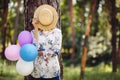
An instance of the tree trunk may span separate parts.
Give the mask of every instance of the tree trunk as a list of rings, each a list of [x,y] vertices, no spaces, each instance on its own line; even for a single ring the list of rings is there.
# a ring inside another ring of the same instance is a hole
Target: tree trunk
[[[105,2],[107,6],[109,13],[110,19],[109,23],[111,24],[111,31],[112,37],[111,42],[112,50],[111,55],[112,53],[112,72],[116,72],[117,70],[117,54],[116,49],[117,51],[116,46],[116,41],[117,43],[116,36],[116,26],[117,22],[116,15],[116,5],[115,7],[116,1],[114,0],[108,0],[110,1],[106,0],[105,1]]]
[[[1,32],[2,36],[1,40],[2,38],[2,57],[1,55],[2,59],[5,59],[4,53],[6,46],[5,47],[6,39],[6,31],[8,27],[7,17],[8,13],[8,6],[9,0],[4,0],[3,3],[3,9],[2,16],[3,14],[2,19],[2,31]]]
[[[74,20],[73,22],[74,16],[73,18],[74,15],[73,10],[74,12],[73,5],[73,1],[72,0],[68,0],[69,2],[69,4],[70,8],[69,6],[70,10],[69,8],[70,12],[70,20],[71,32],[72,43],[72,47],[71,60],[73,66],[75,66],[75,37],[74,24]]]
[[[59,17],[59,19],[57,25],[58,28],[61,28],[60,21],[60,5],[59,7],[60,0],[24,0],[24,12],[25,16],[24,29],[29,30],[27,31],[31,31],[33,29],[33,25],[30,23],[32,23],[32,19],[34,14],[35,9],[39,6],[43,4],[48,4],[54,7],[54,9],[55,7],[58,13]],[[63,69],[62,60],[62,56],[60,53],[59,58],[59,59],[61,70],[61,80],[63,77]],[[29,76],[26,76],[24,80],[29,80]]]
[[[90,14],[89,12],[88,20],[86,28],[85,38],[83,48],[83,50],[81,62],[81,68],[80,79],[82,80],[84,78],[84,74],[86,63],[87,51],[88,51],[87,47],[89,34],[90,34],[90,29],[92,22],[93,17],[95,9],[96,9],[96,5],[98,0],[93,0],[92,4],[91,5]]]
[[[119,37],[118,46],[117,52],[118,54],[118,58],[117,58],[120,65],[120,31],[119,34],[118,39]]]
[[[16,15],[15,21],[14,24],[14,34],[12,42],[12,44],[16,44],[17,37],[18,33],[18,29],[19,25],[18,26],[19,22],[18,24],[19,20],[19,11],[21,0],[18,0],[17,2]]]
[[[98,12],[99,4],[101,0],[98,0],[97,3],[96,9],[95,10],[94,19],[93,23],[94,21],[93,25],[94,23],[93,27],[94,25],[94,30],[93,34],[95,37],[99,29],[98,27],[99,25],[99,16]]]

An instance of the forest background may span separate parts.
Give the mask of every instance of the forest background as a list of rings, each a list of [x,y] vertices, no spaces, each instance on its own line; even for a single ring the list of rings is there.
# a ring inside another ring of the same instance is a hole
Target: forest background
[[[82,79],[87,80],[119,80],[120,78],[119,66],[120,62],[120,0],[60,0],[60,10],[61,28],[63,36],[62,44],[62,48],[61,52],[63,61],[62,60],[63,68],[63,79],[66,80],[78,80]],[[12,62],[5,59],[4,52],[6,47],[12,44],[18,44],[17,38],[19,33],[24,30],[24,1],[22,0],[0,0],[0,52],[0,80],[22,80],[23,76],[20,75],[16,72],[15,67],[15,63],[17,62]]]

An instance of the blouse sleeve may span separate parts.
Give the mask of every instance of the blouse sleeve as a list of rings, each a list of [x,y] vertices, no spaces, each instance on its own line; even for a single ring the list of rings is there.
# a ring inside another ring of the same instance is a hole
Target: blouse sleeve
[[[61,30],[56,30],[56,32],[54,32],[55,40],[55,41],[52,46],[53,47],[50,47],[47,51],[43,52],[43,56],[47,58],[49,57],[53,57],[58,55],[61,51],[62,37],[62,35]]]

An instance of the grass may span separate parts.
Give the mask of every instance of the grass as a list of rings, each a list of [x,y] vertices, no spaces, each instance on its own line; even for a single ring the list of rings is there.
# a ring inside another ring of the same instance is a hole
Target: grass
[[[86,67],[85,73],[84,80],[120,80],[120,72],[112,73],[112,70],[111,65],[107,65],[101,64],[95,67]],[[79,66],[74,68],[72,67],[65,67],[64,70],[64,80],[80,80],[80,76],[79,78],[80,74],[80,67]]]
[[[64,80],[80,80],[79,77],[79,67],[74,67],[76,68],[70,67],[64,67],[64,73],[63,74]]]
[[[112,70],[111,65],[107,65],[101,64],[95,67],[86,67],[85,73],[84,80],[119,80],[120,78],[120,74],[119,72],[115,73],[111,73]],[[15,63],[9,64],[9,65],[5,62],[7,61],[1,61],[0,59],[0,80],[23,80],[23,76],[19,75],[16,71],[15,67]],[[80,77],[80,66],[76,66],[78,67],[64,67],[64,72],[63,77],[64,75],[64,80],[80,80],[79,75]]]
[[[7,64],[7,62],[5,61],[0,60],[0,80],[23,80],[23,77],[17,73],[16,69],[15,68],[15,62],[10,63],[12,64]]]

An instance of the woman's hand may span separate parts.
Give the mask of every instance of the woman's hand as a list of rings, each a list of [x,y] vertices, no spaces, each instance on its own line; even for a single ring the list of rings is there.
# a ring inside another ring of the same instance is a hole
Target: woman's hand
[[[32,23],[35,29],[37,26],[36,24],[40,23],[38,22],[40,21],[36,18],[34,18],[32,19]]]

